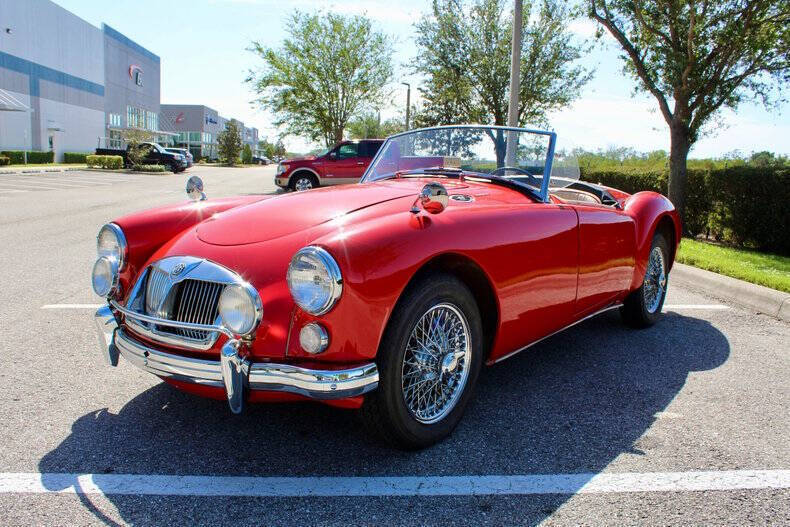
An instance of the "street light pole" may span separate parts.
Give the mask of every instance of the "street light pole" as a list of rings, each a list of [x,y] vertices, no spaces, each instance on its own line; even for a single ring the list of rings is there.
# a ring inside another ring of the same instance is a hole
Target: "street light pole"
[[[513,127],[518,127],[518,114],[520,87],[520,66],[521,48],[522,10],[523,4],[522,0],[514,0],[513,27],[513,34],[511,60],[510,95],[508,111],[508,126]],[[516,145],[517,133],[507,133],[508,137],[506,155],[506,166],[516,166]]]
[[[402,82],[403,85],[407,86],[406,110],[405,125],[406,130],[409,130],[410,108],[410,84],[406,82]]]

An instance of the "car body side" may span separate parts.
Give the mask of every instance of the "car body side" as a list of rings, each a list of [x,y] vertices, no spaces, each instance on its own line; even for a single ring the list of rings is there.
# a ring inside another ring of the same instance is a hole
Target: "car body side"
[[[619,207],[568,204],[555,199],[548,203],[535,202],[515,190],[479,183],[448,190],[473,197],[471,202],[452,201],[442,214],[411,213],[411,206],[425,180],[371,183],[281,196],[262,204],[262,196],[208,201],[131,215],[117,220],[129,240],[131,262],[120,278],[126,295],[145,266],[166,256],[190,255],[202,257],[234,270],[258,290],[264,305],[264,315],[249,353],[254,361],[274,360],[332,369],[374,360],[387,324],[406,288],[419,277],[437,271],[455,274],[469,286],[478,301],[485,331],[487,363],[495,362],[591,314],[617,304],[641,284],[654,232],[664,232],[673,254],[680,239],[680,220],[668,199],[656,193],[618,194]],[[334,309],[318,318],[294,306],[285,278],[290,259],[297,250],[308,245],[322,246],[335,258],[343,274],[343,294]],[[331,196],[341,213],[305,227],[286,225],[263,240],[230,233],[261,220],[253,210],[265,210],[269,225],[283,220],[284,210],[310,210]],[[299,329],[312,320],[320,320],[330,334],[330,346],[320,356],[310,356],[299,347]],[[225,397],[220,390],[185,384],[184,389],[218,398]],[[354,201],[361,191],[376,197],[362,207]],[[362,399],[357,397],[332,403],[358,407]],[[204,356],[216,355],[223,341],[222,337]],[[224,217],[238,220],[214,223]]]
[[[339,143],[323,156],[308,156],[300,158],[282,160],[278,165],[289,167],[283,172],[275,175],[275,184],[283,189],[288,187],[293,177],[299,174],[310,174],[319,186],[326,186],[357,183],[360,179],[384,141],[380,139],[366,139],[357,141],[344,141]],[[333,158],[332,155],[337,153],[344,145],[354,145],[358,150],[357,156],[345,159]]]

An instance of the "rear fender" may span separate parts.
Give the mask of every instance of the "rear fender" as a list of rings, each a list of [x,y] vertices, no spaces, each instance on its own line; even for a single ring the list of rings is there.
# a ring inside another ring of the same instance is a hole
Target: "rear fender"
[[[632,290],[639,288],[644,280],[650,248],[656,230],[667,221],[671,221],[673,232],[673,240],[667,240],[670,244],[670,251],[668,268],[671,268],[682,234],[681,221],[672,203],[663,195],[653,192],[638,192],[625,200],[623,211],[634,218],[636,246],[635,267],[631,286]]]

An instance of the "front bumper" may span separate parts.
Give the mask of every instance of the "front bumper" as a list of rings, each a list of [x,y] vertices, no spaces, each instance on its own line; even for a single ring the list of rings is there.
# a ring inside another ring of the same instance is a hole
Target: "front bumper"
[[[371,363],[345,370],[321,370],[309,369],[287,364],[263,363],[253,363],[239,354],[240,340],[229,339],[222,348],[219,361],[191,358],[164,352],[136,341],[122,328],[118,327],[115,316],[109,306],[104,306],[95,313],[101,351],[110,366],[116,366],[120,355],[139,368],[158,376],[206,386],[224,387],[231,410],[239,414],[244,408],[249,390],[289,392],[320,400],[344,398],[358,396],[377,388],[379,377],[376,363]]]
[[[289,178],[287,177],[281,177],[277,176],[279,177],[275,177],[275,183],[278,187],[282,188],[286,188],[288,186]]]

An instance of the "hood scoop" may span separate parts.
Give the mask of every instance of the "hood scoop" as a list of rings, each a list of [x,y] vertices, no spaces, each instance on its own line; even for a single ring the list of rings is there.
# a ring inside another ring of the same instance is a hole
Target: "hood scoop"
[[[206,220],[197,226],[197,236],[203,242],[215,245],[231,246],[263,242],[302,231],[358,210],[380,203],[408,196],[414,196],[416,191],[409,188],[401,188],[378,185],[352,185],[339,188],[325,188],[287,194],[225,211]]]

